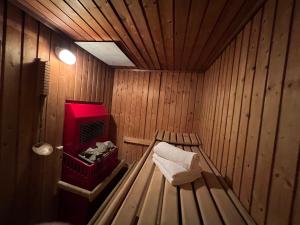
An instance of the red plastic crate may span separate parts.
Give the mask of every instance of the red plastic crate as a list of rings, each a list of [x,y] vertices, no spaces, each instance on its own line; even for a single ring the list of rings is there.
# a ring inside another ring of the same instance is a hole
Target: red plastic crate
[[[102,158],[93,164],[88,164],[84,162],[76,157],[69,154],[63,151],[62,176],[62,180],[69,183],[91,191],[107,176],[111,173],[113,169],[119,164],[118,157],[118,152],[117,148],[116,148],[109,152]]]

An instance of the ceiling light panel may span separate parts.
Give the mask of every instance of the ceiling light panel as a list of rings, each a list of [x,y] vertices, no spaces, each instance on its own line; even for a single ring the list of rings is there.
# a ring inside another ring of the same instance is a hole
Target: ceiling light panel
[[[74,42],[82,48],[102,61],[107,64],[111,66],[130,67],[136,67],[133,63],[123,52],[114,42]]]

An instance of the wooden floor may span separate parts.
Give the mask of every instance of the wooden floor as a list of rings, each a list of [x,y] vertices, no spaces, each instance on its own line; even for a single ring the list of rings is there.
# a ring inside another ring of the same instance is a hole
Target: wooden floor
[[[195,134],[182,134],[165,131],[161,131],[156,134],[155,139],[141,159],[129,173],[129,174],[117,188],[92,219],[89,224],[120,224],[124,225],[128,224],[168,224],[172,225],[181,224],[186,224],[190,225],[197,224],[228,224],[232,225],[249,224],[255,224],[251,218],[242,207],[233,193],[219,175],[217,171],[202,151],[200,142],[198,138]],[[191,151],[199,153],[203,170],[202,176],[194,182],[175,187],[169,184],[155,165],[152,160],[152,147],[160,141],[165,141],[175,145],[187,151]]]

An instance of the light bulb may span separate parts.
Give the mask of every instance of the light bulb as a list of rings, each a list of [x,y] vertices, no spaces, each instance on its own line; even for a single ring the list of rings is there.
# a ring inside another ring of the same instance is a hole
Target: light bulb
[[[57,48],[56,51],[56,53],[59,59],[63,62],[69,65],[71,65],[75,64],[76,60],[76,56],[70,51],[67,49]]]

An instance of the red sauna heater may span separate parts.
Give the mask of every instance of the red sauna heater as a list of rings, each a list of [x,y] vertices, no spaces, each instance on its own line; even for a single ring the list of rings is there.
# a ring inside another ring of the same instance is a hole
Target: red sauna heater
[[[109,118],[110,116],[105,106],[101,104],[68,101],[65,104],[65,115],[64,124],[63,143],[64,147],[62,167],[62,180],[66,182],[91,191],[118,165],[117,148],[114,148],[106,153],[92,164],[87,163],[78,157],[79,154],[87,149],[96,145],[96,142],[101,142],[109,140]],[[60,199],[60,219],[75,225],[83,225],[87,223],[95,211],[99,203],[97,199],[90,203],[88,199],[67,191],[61,190]]]
[[[91,147],[95,146],[96,142],[101,142],[109,140],[109,118],[110,116],[105,106],[101,104],[67,101],[65,104],[65,117],[64,124],[63,143],[64,147],[62,171],[62,180],[64,181],[88,190],[92,190],[116,167],[118,163],[117,152],[117,148],[107,153],[103,157],[92,164],[89,164],[79,159],[78,154]]]

